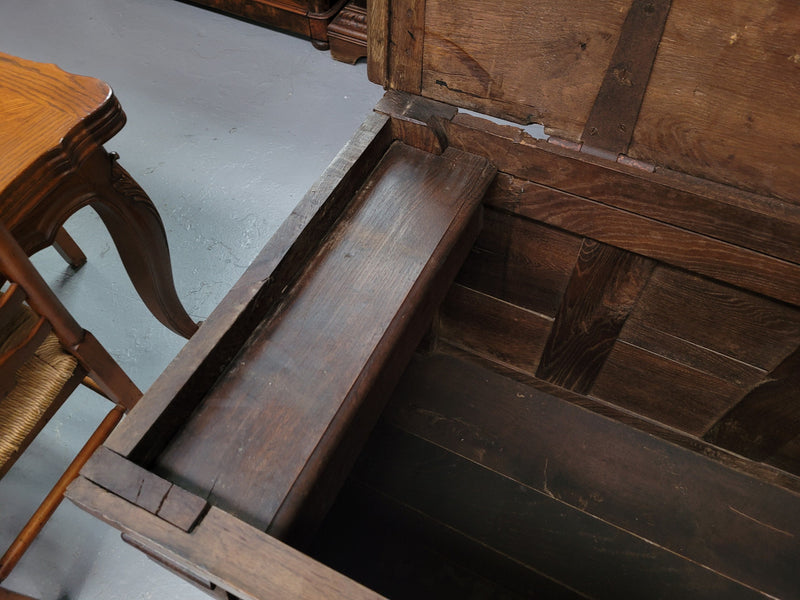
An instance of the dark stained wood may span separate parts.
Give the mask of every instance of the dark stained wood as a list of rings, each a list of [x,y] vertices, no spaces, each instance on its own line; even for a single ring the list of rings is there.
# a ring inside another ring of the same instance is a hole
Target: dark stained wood
[[[435,336],[449,343],[515,367],[532,374],[536,371],[541,354],[552,326],[552,319],[459,285],[454,285],[445,300],[435,326]]]
[[[614,161],[617,155],[626,153],[630,143],[659,43],[670,8],[671,0],[633,0],[621,29],[617,45],[583,130],[584,151],[602,150],[609,153]]]
[[[315,46],[321,49],[328,49],[327,27],[344,4],[346,0],[183,0],[190,3],[198,5],[264,25],[291,32],[311,39]]]
[[[774,200],[663,169],[650,173],[569,150],[526,136],[518,128],[498,126],[470,115],[460,114],[444,124],[449,144],[490,158],[502,172],[634,213],[791,262],[800,263],[800,209]]]
[[[375,489],[351,479],[347,482],[314,542],[310,555],[393,600],[460,598],[491,598],[495,600],[520,600],[524,598],[571,600],[585,597],[482,543],[382,494]]]
[[[800,61],[796,33],[800,20],[800,7],[796,3],[772,1],[754,5],[746,0],[735,0],[720,7],[713,3],[693,3],[671,11],[660,46],[629,153],[633,157],[752,191],[780,197],[796,205],[800,203],[797,182],[800,176],[800,108],[795,100],[800,84]]]
[[[391,143],[390,120],[383,115],[371,114],[266,245],[225,298],[204,323],[201,329],[148,391],[136,412],[131,414],[109,439],[107,445],[120,455],[127,456],[139,464],[147,464],[157,457],[169,440],[184,423],[204,392],[210,388],[232,359],[255,327],[282,299],[342,211]]]
[[[338,13],[328,26],[327,33],[332,58],[339,61],[354,64],[360,59],[367,56],[367,19],[366,0],[355,0],[347,3]]]
[[[699,437],[736,402],[743,392],[742,387],[701,371],[634,346],[623,342],[616,344],[590,392],[594,396]]]
[[[555,226],[648,257],[800,306],[800,266],[709,238],[632,213],[530,182],[513,182],[504,189],[495,185],[487,201],[491,206],[510,207],[519,215]]]
[[[486,556],[492,550],[569,588],[582,597],[602,599],[650,597],[667,599],[689,595],[695,598],[761,598],[760,594],[659,547],[563,503],[551,496],[462,457],[457,453],[394,428],[379,428],[352,477],[448,528],[487,547]],[[466,432],[465,442],[473,437]]]
[[[537,377],[577,392],[587,392],[592,386],[603,366],[626,320],[637,302],[654,266],[653,261],[586,239],[583,244],[539,364]]]
[[[703,435],[706,440],[753,459],[763,461],[769,459],[800,434],[800,406],[797,399],[800,394],[800,348],[796,348],[757,385]]]
[[[619,336],[619,340],[675,362],[716,377],[735,385],[743,390],[749,389],[766,375],[765,370],[729,357],[719,352],[662,331],[660,323],[643,320],[637,314],[628,318]]]
[[[706,457],[652,437],[470,364],[440,354],[425,358],[415,358],[387,411],[389,423],[508,478],[515,489],[522,485],[695,562],[743,584],[775,596],[790,598],[796,596],[799,496],[727,468]],[[401,500],[407,495],[425,493],[438,504],[441,518],[451,520],[465,503],[483,515],[463,519],[464,527],[494,527],[495,520],[486,516],[484,505],[455,483],[446,484],[447,471],[431,459],[406,472],[370,471],[371,481],[379,481],[385,492]],[[498,533],[497,544],[522,545],[531,537]],[[404,461],[408,451],[392,451],[392,443],[378,438],[378,443],[393,454],[393,460]],[[536,510],[513,510],[502,504],[501,514],[532,515]],[[469,489],[495,490],[494,483],[485,482]],[[465,502],[447,501],[441,494],[460,496]],[[574,535],[563,533],[564,538],[585,539],[578,528]],[[637,571],[613,570],[620,576]],[[537,540],[536,549],[549,547]],[[574,554],[566,563],[575,563]]]
[[[68,495],[71,500],[95,516],[121,529],[139,544],[164,557],[175,565],[232,593],[240,598],[250,600],[284,600],[289,597],[301,600],[378,600],[379,596],[273,538],[216,508],[212,507],[191,533],[182,532],[167,522],[80,477],[69,488]],[[135,531],[131,531],[127,523],[135,523]],[[248,552],[240,552],[240,548],[247,548]],[[237,560],[230,560],[230,556],[238,556]]]
[[[681,271],[660,266],[654,273],[649,285],[631,317],[631,321],[658,330],[671,337],[678,338],[720,354],[767,371],[771,370],[788,354],[795,349],[800,339],[800,310],[783,304]]]
[[[314,257],[278,312],[256,329],[228,371],[223,375],[157,461],[156,472],[259,528],[281,530],[283,521],[296,515],[320,471],[325,467],[416,310],[420,309],[427,288],[447,285],[439,269],[467,228],[494,173],[485,160],[452,149],[437,157],[398,143],[392,146],[350,204],[318,255]],[[269,476],[258,476],[268,464]]]
[[[544,381],[511,365],[501,363],[488,356],[482,356],[472,351],[440,340],[436,345],[435,351],[467,361],[492,371],[505,377],[625,425],[709,458],[716,462],[770,484],[780,487],[800,495],[800,477],[770,464],[758,463],[704,441],[698,437],[644,416],[602,399],[573,392]],[[791,451],[791,443],[785,447],[788,456]]]
[[[459,274],[457,281],[465,286],[548,317],[554,317],[557,311],[579,253],[582,242],[581,237],[568,235],[561,231],[487,207],[484,212],[484,226],[470,256]]]

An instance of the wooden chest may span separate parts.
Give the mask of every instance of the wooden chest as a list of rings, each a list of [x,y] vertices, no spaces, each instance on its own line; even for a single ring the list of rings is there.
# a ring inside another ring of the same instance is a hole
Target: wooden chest
[[[388,93],[227,297],[70,488],[72,500],[123,531],[128,541],[221,597],[262,598],[751,598],[800,598],[800,4],[784,0],[612,0],[603,2],[386,0],[369,2],[369,76]],[[536,139],[519,127],[456,111],[456,106],[521,123],[544,123],[549,138]]]

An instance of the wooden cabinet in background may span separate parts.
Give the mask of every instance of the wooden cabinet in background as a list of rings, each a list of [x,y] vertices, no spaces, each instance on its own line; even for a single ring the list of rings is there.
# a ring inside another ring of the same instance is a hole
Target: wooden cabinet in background
[[[191,3],[210,8],[268,26],[283,30],[309,38],[318,49],[328,49],[328,25],[345,4],[346,0],[189,0]]]

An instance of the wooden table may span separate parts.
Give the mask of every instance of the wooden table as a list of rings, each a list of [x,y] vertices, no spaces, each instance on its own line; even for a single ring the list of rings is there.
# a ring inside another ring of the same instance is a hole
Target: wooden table
[[[185,311],[175,291],[166,235],[160,216],[149,197],[117,162],[118,155],[104,151],[103,144],[124,127],[127,118],[108,84],[97,79],[69,74],[53,65],[36,63],[0,53],[0,157],[0,217],[28,254],[54,243],[61,234],[63,223],[80,208],[89,205],[98,213],[108,229],[137,292],[155,317],[171,330],[187,338],[198,328]]]

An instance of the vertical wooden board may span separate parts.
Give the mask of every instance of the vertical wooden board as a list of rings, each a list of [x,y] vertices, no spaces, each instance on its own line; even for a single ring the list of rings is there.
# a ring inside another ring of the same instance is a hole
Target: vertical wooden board
[[[388,81],[389,24],[390,12],[390,0],[371,0],[367,4],[367,74],[370,81],[382,86],[386,86]]]
[[[586,238],[583,243],[579,256],[557,314],[537,371],[537,377],[579,393],[588,392],[602,368],[625,322],[647,283],[654,266],[653,261]]]
[[[454,285],[442,305],[436,325],[436,335],[446,342],[509,365],[531,374],[535,373],[545,343],[552,324],[551,319],[459,285]]]
[[[800,205],[800,194],[797,183],[800,178],[800,48],[797,32],[800,27],[800,4],[783,0],[732,0],[724,3],[674,0],[636,128],[629,156],[749,190],[780,197]]]
[[[618,0],[569,3],[546,0],[535,2],[517,0],[488,4],[480,0],[465,0],[454,5],[446,0],[428,0],[425,21],[426,34],[422,86],[422,95],[520,122],[541,122],[557,131],[559,135],[573,139],[579,138],[617,42],[619,31],[630,4],[630,0]]]
[[[424,22],[426,7],[426,0],[391,0],[389,18],[388,84],[389,88],[419,94],[421,88],[422,68],[422,54],[425,37]]]
[[[665,335],[675,337],[764,370],[771,370],[800,343],[800,310],[751,293],[709,280],[686,272],[660,265],[655,271],[646,290],[629,320],[632,325],[640,323],[649,328],[659,330]]]
[[[659,324],[647,322],[641,319],[629,318],[620,333],[619,340],[688,367],[723,380],[740,388],[743,394],[762,380],[767,373],[764,369],[753,366],[697,344],[664,332],[658,329]]]
[[[484,227],[469,257],[456,280],[463,285],[519,306],[550,317],[555,316],[581,246],[582,239],[514,215],[487,208],[484,212]]]
[[[736,402],[743,393],[741,387],[697,370],[622,342],[617,342],[590,391],[590,395],[623,407],[642,415],[689,433],[700,436]]]

